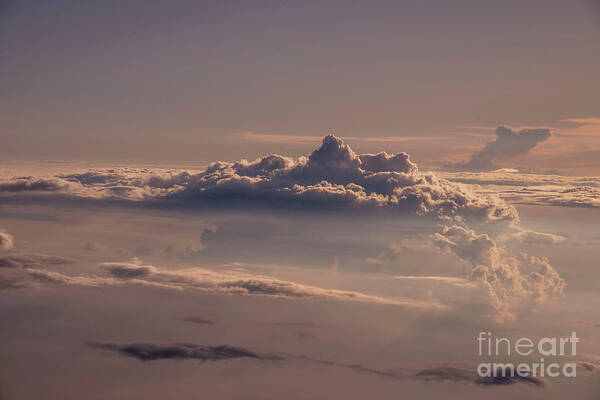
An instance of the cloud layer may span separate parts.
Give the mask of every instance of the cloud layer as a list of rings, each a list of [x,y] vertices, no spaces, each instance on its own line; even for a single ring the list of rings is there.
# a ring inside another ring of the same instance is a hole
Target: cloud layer
[[[523,173],[515,171],[498,170],[486,172],[437,172],[441,176],[451,181],[473,185],[472,190],[481,194],[492,192],[508,202],[535,205],[544,205],[568,207],[589,207],[593,208],[600,207],[600,177],[579,177],[544,174]]]

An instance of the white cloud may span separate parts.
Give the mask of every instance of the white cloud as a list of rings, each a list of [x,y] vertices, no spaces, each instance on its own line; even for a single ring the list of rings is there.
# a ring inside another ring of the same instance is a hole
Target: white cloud
[[[0,251],[4,251],[12,249],[14,245],[13,242],[13,236],[4,231],[0,229]]]
[[[518,218],[516,210],[497,198],[472,192],[468,187],[439,178],[434,173],[421,173],[405,152],[390,156],[384,152],[377,154],[357,154],[340,139],[331,135],[324,138],[322,146],[307,157],[293,159],[276,155],[269,155],[253,161],[242,160],[234,163],[215,162],[203,171],[186,171],[129,168],[100,170],[45,178],[38,177],[14,178],[0,183],[0,195],[8,196],[17,194],[34,196],[41,193],[61,199],[67,197],[94,199],[117,199],[131,201],[167,202],[173,205],[237,205],[242,204],[263,206],[300,207],[388,208],[410,213],[450,219],[474,218],[497,221],[513,221]]]
[[[531,256],[523,253],[515,255],[506,248],[493,240],[486,234],[477,234],[473,230],[459,226],[444,227],[442,232],[433,235],[432,240],[440,249],[448,251],[456,255],[470,264],[472,268],[469,274],[469,280],[483,284],[487,288],[490,298],[490,302],[495,309],[497,319],[512,317],[512,312],[524,303],[538,302],[562,296],[566,284],[546,258]]]

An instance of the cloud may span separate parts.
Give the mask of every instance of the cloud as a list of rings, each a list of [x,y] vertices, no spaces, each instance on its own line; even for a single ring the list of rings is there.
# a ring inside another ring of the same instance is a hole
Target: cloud
[[[468,162],[451,165],[460,169],[482,171],[498,169],[496,162],[505,160],[528,152],[538,144],[548,139],[551,136],[550,129],[524,129],[516,132],[507,127],[499,126],[496,130],[496,139],[486,144],[484,148],[472,154]]]
[[[483,386],[500,386],[511,385],[520,383],[525,384],[530,384],[541,388],[545,386],[545,381],[540,378],[534,377],[509,376],[503,377],[500,372],[496,376],[486,377],[481,377],[477,374],[475,365],[437,366],[419,370],[414,370],[410,368],[398,368],[385,370],[374,368],[359,364],[346,364],[333,361],[312,359],[304,356],[295,356],[298,358],[324,365],[349,369],[359,373],[364,373],[397,380],[413,380],[429,382],[443,382],[445,381],[470,383]]]
[[[189,343],[160,344],[150,343],[139,343],[123,344],[107,342],[95,342],[87,344],[92,348],[116,352],[122,355],[144,361],[171,360],[198,360],[203,362],[228,360],[244,358],[267,361],[288,361],[293,358],[332,367],[350,369],[356,372],[375,375],[385,378],[404,380],[432,381],[437,382],[446,381],[471,383],[485,386],[510,385],[519,383],[530,384],[539,387],[545,387],[545,382],[539,378],[533,377],[508,376],[488,377],[482,378],[477,375],[474,367],[470,369],[454,367],[435,367],[414,372],[407,368],[400,368],[392,370],[381,370],[358,364],[346,364],[333,361],[314,359],[310,357],[279,353],[275,354],[260,354],[241,347],[235,347],[227,345],[212,346]]]
[[[545,174],[540,174],[499,171],[487,172],[463,172],[459,173],[447,172],[438,172],[439,175],[451,181],[472,185],[470,189],[479,194],[492,193],[512,203],[516,203],[532,205],[546,205],[568,207],[600,207],[600,177],[580,177]]]
[[[438,178],[435,174],[421,172],[405,152],[392,155],[383,152],[376,154],[357,154],[339,138],[329,135],[324,138],[320,147],[307,156],[294,159],[273,154],[252,161],[214,162],[202,171],[189,171],[140,168],[118,168],[44,178],[16,178],[0,184],[0,195],[5,197],[19,193],[28,193],[32,199],[41,194],[100,200],[123,200],[133,202],[145,202],[189,207],[210,205],[222,207],[231,206],[253,206],[297,208],[317,208],[330,207],[351,209],[382,208],[446,219],[473,218],[494,221],[515,221],[519,216],[514,208],[496,197],[474,193],[466,186]]]
[[[187,316],[180,319],[183,321],[203,325],[213,325],[216,323],[213,321],[202,317],[194,316]]]
[[[320,288],[260,275],[253,275],[243,271],[237,270],[218,272],[203,268],[191,268],[175,270],[164,270],[151,266],[140,265],[138,260],[124,263],[104,263],[99,266],[108,271],[112,278],[116,278],[124,282],[139,283],[183,290],[200,290],[218,293],[226,293],[246,295],[257,295],[297,299],[316,299],[359,302],[408,307],[444,309],[448,307],[434,302],[427,302],[404,299],[387,298],[349,291]]]
[[[549,233],[539,232],[519,227],[516,227],[516,232],[507,235],[502,239],[507,240],[516,241],[522,243],[536,245],[550,245],[564,242],[567,239],[563,236]]]
[[[8,289],[28,287],[36,287],[42,285],[73,285],[93,287],[108,286],[133,286],[137,285],[179,290],[197,290],[219,294],[256,295],[279,298],[327,300],[366,303],[423,309],[445,309],[449,307],[433,301],[418,301],[410,299],[387,298],[351,291],[329,289],[306,285],[261,275],[253,275],[240,270],[234,270],[218,272],[204,268],[190,268],[175,270],[165,270],[147,265],[141,265],[139,260],[135,259],[130,262],[120,263],[103,263],[99,267],[109,272],[109,277],[86,274],[73,276],[38,268],[29,268],[25,263],[9,261],[5,263],[12,268],[0,268],[0,289]],[[43,267],[40,263],[35,267]]]
[[[75,276],[70,276],[57,272],[40,269],[30,268],[19,268],[3,269],[0,269],[0,290],[11,289],[30,288],[48,285],[65,285],[96,286],[117,285],[121,284],[117,280],[85,275]]]
[[[477,234],[473,230],[456,225],[449,227],[444,227],[443,231],[432,236],[432,242],[441,249],[453,253],[473,266],[468,276],[470,280],[481,284],[487,288],[490,299],[490,303],[495,309],[497,320],[512,316],[512,311],[523,302],[529,303],[562,296],[566,284],[546,258],[531,256],[524,253],[514,254],[485,234]]]
[[[14,247],[13,239],[12,235],[11,235],[6,232],[2,230],[0,230],[0,252],[10,250]]]
[[[465,382],[471,382],[476,384],[486,386],[499,386],[510,385],[518,383],[531,384],[540,387],[544,387],[545,383],[542,379],[530,376],[524,377],[518,375],[512,376],[509,375],[505,376],[498,374],[498,376],[482,377],[478,376],[474,370],[470,370],[453,367],[439,367],[420,371],[415,375],[419,379],[429,381],[442,381]]]
[[[73,186],[67,182],[58,178],[46,178],[24,177],[20,177],[18,178],[14,178],[8,181],[0,182],[0,192],[15,192],[32,191],[53,192],[57,192],[67,190]]]
[[[109,272],[111,276],[122,279],[138,278],[142,278],[147,277],[154,273],[158,272],[157,268],[150,266],[143,266],[139,265],[139,262],[136,258],[133,262],[129,263],[104,263],[99,266],[105,269]]]
[[[65,257],[39,254],[7,254],[9,255],[0,256],[0,268],[22,268],[39,267],[51,265],[55,265],[68,264],[74,262],[74,260]]]
[[[600,364],[595,363],[588,361],[576,361],[575,363],[580,366],[584,368],[586,371],[594,373],[599,373],[600,371]]]
[[[459,287],[465,287],[472,288],[476,286],[474,283],[464,278],[457,277],[441,276],[394,276],[394,279],[409,281],[414,281],[430,283],[437,283],[451,285]]]
[[[516,203],[532,205],[546,205],[568,207],[600,207],[600,177],[581,177],[513,172],[497,170],[488,172],[462,172],[458,173],[448,172],[438,172],[439,175],[451,181],[472,185],[470,189],[479,194],[492,193],[511,203]]]
[[[129,203],[188,208],[212,206],[277,207],[311,209],[385,209],[397,215],[418,215],[453,224],[478,224],[490,234],[479,234],[466,228],[451,227],[436,236],[436,246],[452,252],[472,264],[471,276],[418,278],[423,284],[467,289],[483,285],[489,289],[490,301],[496,310],[512,309],[519,300],[542,299],[561,293],[564,282],[545,259],[523,255],[514,255],[490,235],[506,228],[511,230],[512,240],[533,243],[557,243],[559,236],[531,231],[518,226],[519,217],[516,209],[499,198],[482,193],[478,188],[441,178],[435,174],[421,172],[406,153],[357,154],[340,138],[330,135],[323,138],[321,146],[307,156],[295,159],[273,154],[252,161],[216,162],[199,171],[188,171],[147,168],[115,168],[47,178],[63,182],[61,196],[96,199],[118,199]],[[436,303],[386,298],[355,292],[332,290],[236,271],[219,272],[200,268],[165,270],[135,262],[101,264],[101,268],[108,272],[111,277],[92,281],[89,275],[84,284],[136,284],[166,287],[182,290],[191,289],[218,292],[293,298],[320,298],[415,307],[442,307]],[[486,146],[482,153],[503,154],[504,149],[546,134],[529,130],[515,133],[504,128],[498,130],[498,140]],[[147,254],[146,249],[139,248],[138,254]],[[72,282],[77,277],[65,277],[65,281]]]
[[[118,280],[85,275],[77,276],[69,276],[57,272],[46,270],[47,267],[71,263],[75,260],[59,256],[36,254],[14,254],[0,255],[0,290],[26,288],[52,284],[95,286],[114,284],[119,284]]]
[[[124,344],[110,343],[91,343],[88,345],[94,348],[118,352],[119,354],[145,361],[151,361],[169,359],[191,359],[203,361],[218,361],[245,358],[276,361],[282,359],[274,355],[261,355],[250,351],[240,347],[234,347],[226,345],[212,346],[202,345],[187,343],[163,344],[143,343]]]

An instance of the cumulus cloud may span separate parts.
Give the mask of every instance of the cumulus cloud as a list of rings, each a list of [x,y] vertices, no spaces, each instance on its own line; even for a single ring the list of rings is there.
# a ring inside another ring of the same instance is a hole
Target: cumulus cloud
[[[252,161],[216,162],[201,171],[188,171],[145,168],[114,168],[46,178],[55,185],[12,184],[11,188],[22,187],[28,192],[56,193],[57,189],[61,196],[97,199],[117,199],[134,203],[147,202],[175,207],[191,207],[212,205],[220,207],[235,205],[271,207],[356,209],[379,208],[402,214],[427,216],[454,224],[483,223],[483,229],[497,232],[501,229],[512,229],[511,240],[532,243],[555,243],[561,240],[560,236],[529,231],[519,226],[517,210],[498,197],[489,195],[471,186],[441,178],[435,174],[421,172],[406,153],[357,154],[339,138],[329,135],[324,138],[320,147],[307,156],[295,159],[273,154]],[[512,254],[490,236],[452,227],[436,236],[435,246],[451,251],[473,265],[472,276],[421,278],[417,281],[431,285],[473,288],[472,281],[487,286],[496,309],[510,308],[520,299],[543,299],[560,292],[564,282],[544,258]],[[295,298],[321,298],[413,306],[418,305],[415,301],[391,299],[352,292],[324,289],[241,272],[219,272],[198,268],[168,271],[136,262],[106,263],[100,266],[111,276],[94,281],[88,276],[85,284],[140,284],[185,289],[193,289]],[[505,155],[506,149],[528,147],[521,144],[545,136],[548,132],[526,131],[516,133],[504,128],[498,130],[498,140],[487,145],[477,158],[494,160],[497,155]],[[14,196],[15,188],[3,194],[0,186],[0,196]],[[138,254],[148,253],[140,248]],[[76,277],[65,277],[66,282]],[[18,178],[33,180],[42,178]]]
[[[514,208],[495,197],[474,193],[463,185],[438,178],[434,173],[421,173],[405,152],[392,155],[383,152],[376,154],[357,154],[339,138],[329,135],[324,138],[321,146],[308,156],[294,159],[277,155],[269,155],[253,161],[241,160],[237,162],[214,162],[203,171],[185,171],[125,168],[93,171],[47,178],[21,178],[0,183],[0,194],[5,196],[25,191],[32,194],[58,192],[62,195],[93,199],[116,199],[132,201],[154,201],[167,202],[172,205],[240,205],[302,207],[388,208],[410,213],[445,218],[475,218],[498,221],[513,221],[519,218]],[[34,183],[44,180],[47,184]]]
[[[0,252],[10,250],[12,249],[14,245],[13,242],[13,236],[4,231],[0,229]]]
[[[516,132],[507,127],[499,126],[496,130],[496,139],[486,144],[484,148],[472,154],[468,162],[452,165],[461,169],[483,171],[497,169],[498,167],[496,163],[498,161],[502,162],[515,156],[527,153],[538,144],[548,139],[551,135],[550,130],[546,129],[524,129]]]
[[[145,343],[122,344],[112,343],[90,343],[90,347],[118,352],[119,354],[145,361],[151,361],[169,359],[191,359],[203,361],[218,361],[245,358],[250,358],[260,360],[280,360],[280,357],[273,355],[261,355],[240,347],[234,347],[226,345],[211,346],[188,343],[163,344]]]
[[[485,234],[478,234],[472,230],[464,227],[456,226],[444,227],[443,231],[433,235],[432,240],[439,248],[453,253],[470,264],[472,268],[469,274],[469,279],[482,285],[487,288],[490,298],[490,303],[494,308],[498,319],[512,316],[511,311],[523,301],[530,302],[540,301],[561,296],[566,284],[546,258],[531,256],[523,253],[519,254],[514,254]]]

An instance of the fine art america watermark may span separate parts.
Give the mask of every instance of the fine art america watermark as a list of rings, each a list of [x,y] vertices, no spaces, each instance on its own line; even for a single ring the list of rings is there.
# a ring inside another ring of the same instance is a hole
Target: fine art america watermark
[[[526,337],[522,337],[512,341],[504,337],[494,337],[491,332],[480,332],[476,339],[478,346],[478,356],[487,358],[498,357],[533,357],[539,361],[529,363],[523,362],[518,363],[504,362],[480,362],[477,368],[477,372],[480,377],[557,377],[561,375],[567,377],[576,377],[576,362],[559,363],[546,361],[544,357],[557,357],[561,356],[568,357],[577,356],[577,343],[581,340],[577,337],[576,332],[571,332],[571,337],[546,337],[535,340]]]

